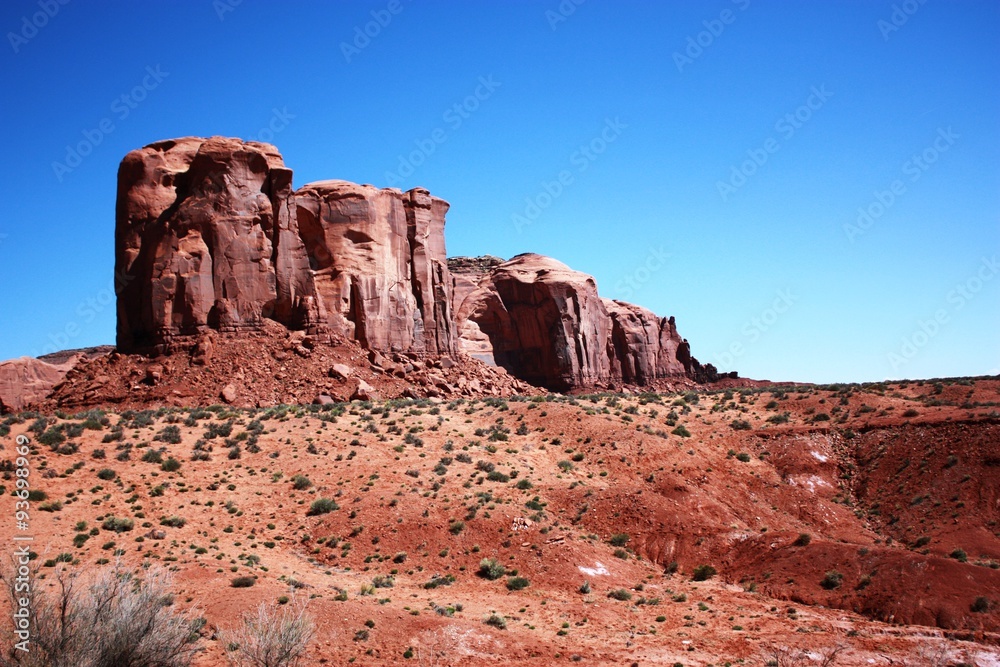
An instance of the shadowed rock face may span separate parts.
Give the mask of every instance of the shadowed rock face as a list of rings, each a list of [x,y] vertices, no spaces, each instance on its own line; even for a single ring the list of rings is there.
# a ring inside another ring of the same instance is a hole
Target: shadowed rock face
[[[116,280],[118,287],[118,347],[123,351],[169,348],[174,342],[215,329],[223,331],[250,331],[258,329],[264,316],[292,327],[316,325],[322,320],[304,246],[298,234],[291,175],[273,145],[216,137],[210,139],[188,138],[159,142],[129,153],[120,164],[116,218]]]
[[[458,309],[461,348],[468,353],[501,366],[522,380],[557,391],[618,382],[645,386],[658,379],[686,377],[699,380],[715,379],[713,367],[703,367],[691,357],[688,343],[679,337],[673,318],[661,318],[645,308],[599,297],[594,279],[555,260],[536,254],[523,254],[503,263],[473,261],[466,257],[451,261],[456,277],[456,293],[465,297]]]
[[[402,192],[334,180],[307,184],[296,193],[299,226],[315,271],[315,282],[333,328],[367,347],[379,350],[436,354],[449,354],[457,351],[457,337],[452,310],[452,281],[448,270],[444,241],[444,217],[449,204],[421,189]]]

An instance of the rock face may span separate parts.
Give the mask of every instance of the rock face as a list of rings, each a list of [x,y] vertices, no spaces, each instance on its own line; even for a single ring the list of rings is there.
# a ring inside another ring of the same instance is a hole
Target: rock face
[[[690,354],[689,344],[678,335],[673,318],[661,318],[640,306],[599,298],[594,279],[553,259],[534,254],[522,254],[504,263],[476,266],[465,259],[452,264],[457,276],[476,283],[475,289],[455,290],[466,295],[458,310],[462,350],[486,361],[490,359],[524,381],[558,391],[617,382],[640,385],[667,378],[715,379],[712,366],[702,367]]]
[[[333,328],[371,349],[386,351],[449,354],[457,351],[457,337],[452,308],[452,282],[447,263],[444,239],[444,219],[449,205],[421,188],[405,192],[334,180],[307,184],[296,193],[297,217],[315,275],[315,283]]]
[[[253,331],[266,316],[291,327],[315,326],[323,319],[296,220],[291,173],[273,145],[214,136],[210,139],[186,138],[155,143],[127,154],[119,168],[116,219],[116,280],[118,288],[118,349],[125,351],[167,348],[177,341],[214,329],[222,331]]]
[[[617,383],[646,385],[662,378],[714,379],[714,368],[698,364],[672,321],[634,305],[600,298],[594,278],[540,255],[524,254],[507,261],[492,257],[446,259],[444,229],[448,203],[419,188],[404,192],[335,180],[314,182],[293,192],[292,174],[273,145],[236,139],[190,137],[155,143],[127,154],[119,169],[116,220],[116,279],[118,291],[118,349],[123,352],[163,353],[185,348],[196,366],[208,367],[227,338],[264,334],[278,324],[300,336],[323,333],[330,342],[344,337],[387,357],[371,367],[399,377],[407,375],[408,357],[466,354],[505,369],[524,382],[558,391]],[[233,383],[223,400],[238,401],[241,387]],[[294,354],[309,357],[311,346],[295,346]]]

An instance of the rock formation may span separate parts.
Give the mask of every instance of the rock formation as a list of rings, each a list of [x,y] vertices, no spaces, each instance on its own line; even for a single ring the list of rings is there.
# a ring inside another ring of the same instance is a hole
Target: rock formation
[[[266,316],[293,328],[318,324],[322,318],[304,246],[298,233],[292,187],[292,174],[273,145],[216,137],[210,139],[188,138],[158,142],[128,154],[119,167],[116,221],[116,276],[118,287],[118,348],[123,351],[166,348],[176,341],[214,329],[222,331],[254,331]]]
[[[316,286],[334,329],[374,350],[453,355],[457,350],[457,338],[452,310],[452,283],[447,264],[444,239],[444,217],[449,205],[420,188],[406,192],[333,180],[307,184],[296,193],[297,212],[300,228],[314,270]]]
[[[190,352],[195,365],[205,366],[228,337],[267,334],[274,322],[292,330],[355,340],[367,350],[412,357],[465,354],[503,368],[525,382],[559,391],[615,383],[647,385],[663,378],[714,379],[714,368],[698,364],[672,321],[637,306],[600,298],[593,278],[546,257],[526,253],[506,262],[493,257],[446,259],[444,229],[448,203],[419,188],[404,192],[335,180],[313,182],[293,192],[292,175],[274,146],[232,138],[188,138],[157,142],[128,154],[120,165],[116,219],[116,273],[118,288],[118,349],[123,352],[169,352],[182,348]]]
[[[690,354],[689,344],[678,335],[673,318],[661,318],[640,306],[599,298],[595,279],[548,257],[525,253],[503,263],[479,262],[464,257],[452,261],[457,295],[466,295],[457,309],[462,351],[484,360],[496,363],[524,381],[558,391],[611,383],[648,385],[659,379],[687,377],[701,381],[716,380],[715,369],[709,365],[702,367]]]
[[[102,357],[111,351],[111,347],[99,347],[79,350],[71,350],[57,353],[40,358],[24,357],[0,362],[0,414],[11,411],[19,411],[46,398],[78,362]]]

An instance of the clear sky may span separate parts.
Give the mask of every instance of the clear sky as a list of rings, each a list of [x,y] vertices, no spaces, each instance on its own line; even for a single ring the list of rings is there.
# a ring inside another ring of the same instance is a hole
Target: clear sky
[[[451,202],[446,238],[450,255],[545,253],[595,277],[604,296],[633,301],[675,319],[698,359],[755,378],[824,382],[996,374],[1000,368],[1000,78],[1000,2],[927,0],[637,2],[626,0],[280,2],[224,0],[143,1],[5,0],[0,8],[4,146],[0,232],[0,359],[114,342],[114,308],[111,299],[116,169],[126,152],[157,140],[188,135],[222,135],[269,140],[280,148],[299,185],[329,177],[406,189],[420,185]]]

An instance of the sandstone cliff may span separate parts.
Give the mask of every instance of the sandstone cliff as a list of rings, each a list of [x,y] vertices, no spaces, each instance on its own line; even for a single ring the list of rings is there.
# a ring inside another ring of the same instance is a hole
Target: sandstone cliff
[[[711,365],[703,366],[691,356],[689,344],[679,336],[673,318],[661,318],[644,308],[632,304],[600,298],[593,278],[550,258],[535,254],[524,254],[502,263],[461,258],[452,260],[457,295],[465,295],[457,309],[462,350],[485,361],[498,364],[526,382],[558,391],[614,383],[649,385],[660,379],[685,378],[708,382],[718,378]]]
[[[405,192],[334,180],[307,184],[296,193],[298,220],[314,272],[317,287],[333,327],[371,349],[438,354],[456,353],[457,338],[452,311],[452,284],[448,269],[444,241],[444,218],[449,204],[421,189]]]
[[[541,255],[525,254],[506,262],[494,257],[446,259],[444,228],[449,204],[420,188],[404,192],[335,180],[315,182],[293,191],[291,171],[273,145],[220,137],[186,138],[158,142],[127,154],[120,167],[116,219],[116,276],[118,284],[118,347],[121,352],[161,353],[187,349],[203,365],[228,338],[267,335],[273,323],[323,337],[323,341],[353,340],[369,350],[400,355],[454,356],[460,352],[504,369],[523,381],[558,391],[615,384],[648,385],[666,377],[702,381],[715,379],[714,368],[698,364],[672,321],[638,306],[600,298],[594,278]]]
[[[295,327],[314,325],[322,319],[304,246],[297,230],[291,175],[274,146],[214,136],[210,139],[188,138],[158,142],[127,154],[119,168],[116,219],[116,279],[118,286],[118,349],[125,351],[166,348],[177,341],[214,329],[222,331],[252,331],[258,329],[264,317]]]

